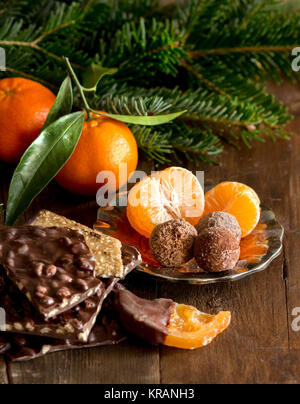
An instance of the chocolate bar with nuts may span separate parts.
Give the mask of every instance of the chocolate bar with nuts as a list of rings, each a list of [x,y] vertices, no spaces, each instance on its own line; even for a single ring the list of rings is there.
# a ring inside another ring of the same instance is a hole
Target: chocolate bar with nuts
[[[120,241],[112,237],[106,235],[74,221],[47,210],[41,210],[29,223],[33,225],[50,227],[57,226],[66,227],[81,232],[85,238],[85,240],[96,260],[95,271],[95,275],[100,278],[105,278],[116,277],[121,278],[123,274],[122,251],[121,253],[122,245]]]
[[[89,298],[77,306],[65,312],[54,318],[45,321],[39,314],[28,300],[6,276],[3,270],[2,274],[0,269],[0,307],[4,308],[6,313],[6,322],[5,327],[7,332],[35,335],[79,342],[87,342],[90,333],[95,323],[97,316],[101,309],[103,302],[120,279],[114,278],[103,280],[99,291],[93,296]],[[125,276],[140,263],[140,254],[135,248],[123,245],[122,250],[123,270]]]
[[[0,354],[4,355],[9,359],[13,361],[25,361],[35,359],[44,355],[60,351],[77,349],[98,347],[108,345],[115,345],[125,340],[126,336],[119,325],[114,313],[111,309],[111,302],[98,319],[86,343],[75,343],[69,340],[61,340],[43,337],[30,336],[4,332],[0,333]]]
[[[73,308],[55,317],[45,321],[28,300],[5,275],[0,273],[0,306],[5,310],[6,316],[6,322],[4,326],[5,331],[26,334],[41,336],[45,336],[58,339],[68,339],[72,341],[83,342],[87,342],[90,333],[94,325],[104,300],[118,281],[116,278],[102,283],[100,288],[97,293]]]
[[[1,228],[0,235],[0,258],[7,275],[18,287],[46,320],[54,317],[76,306],[97,293],[103,283],[94,276],[95,260],[88,247],[82,234],[75,230],[59,227],[24,226],[22,227],[13,227]]]

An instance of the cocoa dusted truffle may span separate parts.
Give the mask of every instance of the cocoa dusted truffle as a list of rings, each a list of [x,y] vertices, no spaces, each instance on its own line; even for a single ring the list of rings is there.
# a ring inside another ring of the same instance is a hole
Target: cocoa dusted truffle
[[[242,233],[241,228],[236,218],[232,215],[225,212],[218,212],[214,212],[207,215],[202,218],[199,222],[196,227],[198,234],[202,232],[204,229],[214,227],[223,227],[231,231],[235,235],[240,243]]]
[[[200,268],[206,272],[220,272],[234,269],[240,257],[240,246],[239,242],[233,233],[224,227],[210,227],[212,228],[207,228],[200,233],[196,239],[194,245],[194,256]]]
[[[156,226],[150,238],[150,250],[153,257],[164,267],[177,267],[183,265],[193,258],[193,247],[197,232],[194,226],[193,226],[183,219],[174,219]]]

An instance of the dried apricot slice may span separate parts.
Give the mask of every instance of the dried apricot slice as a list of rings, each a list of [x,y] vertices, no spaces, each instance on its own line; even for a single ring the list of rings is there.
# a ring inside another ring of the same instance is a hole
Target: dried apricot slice
[[[200,312],[195,307],[179,304],[175,304],[168,326],[169,333],[165,340],[164,345],[185,349],[194,349],[203,347],[211,343],[213,339],[229,327],[231,320],[231,312],[221,312],[216,315],[211,315]]]
[[[260,218],[260,199],[253,189],[246,185],[238,182],[223,182],[212,189],[205,194],[205,208],[204,215],[217,211],[223,211],[235,216],[242,230],[242,239],[248,235],[254,230],[258,223]]]
[[[128,198],[127,217],[132,227],[143,236],[150,238],[152,232],[156,225],[172,219],[179,219],[183,218],[193,225],[197,224],[203,213],[204,209],[204,192],[196,176],[186,169],[177,167],[171,167],[167,169],[156,173],[144,179],[133,187],[129,193]]]

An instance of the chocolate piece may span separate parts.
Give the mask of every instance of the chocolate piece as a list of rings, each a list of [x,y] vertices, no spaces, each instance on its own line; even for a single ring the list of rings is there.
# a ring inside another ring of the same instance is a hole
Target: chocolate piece
[[[84,236],[87,244],[95,258],[96,262],[95,269],[95,275],[100,278],[105,278],[116,277],[121,278],[123,275],[123,264],[121,254],[121,242],[116,239],[99,232],[100,231],[93,230],[83,225],[52,212],[43,210],[30,222],[30,224],[48,227],[58,226],[65,227],[81,232]]]
[[[153,257],[160,264],[165,267],[179,267],[193,258],[193,246],[197,233],[196,229],[186,221],[182,219],[181,220],[175,219],[156,226],[152,233],[150,240],[150,250]]]
[[[194,253],[197,263],[201,269],[207,272],[219,272],[231,270],[236,266],[240,256],[240,246],[239,242],[233,233],[223,227],[212,227],[204,230],[197,236],[194,246]]]
[[[108,345],[115,345],[125,340],[126,336],[120,327],[114,312],[110,308],[111,304],[106,307],[103,313],[98,319],[86,343],[75,343],[68,340],[61,340],[49,338],[15,334],[11,333],[0,333],[0,353],[6,356],[13,361],[25,361],[30,360],[52,353],[60,351],[69,350],[98,347]]]
[[[6,313],[6,323],[5,328],[7,332],[15,332],[25,334],[35,335],[60,339],[69,339],[73,341],[86,342],[102,306],[103,302],[118,281],[117,277],[105,282],[102,282],[101,286],[97,293],[73,308],[55,317],[45,321],[35,309],[28,300],[10,280],[4,275],[0,273],[0,307],[3,307]]]
[[[115,278],[108,280],[103,280],[99,291],[93,296],[89,298],[74,308],[63,313],[58,316],[47,321],[43,320],[28,300],[6,276],[0,272],[0,307],[4,308],[6,312],[6,331],[54,338],[75,341],[86,342],[96,320],[96,318],[101,309],[103,302],[111,291],[119,279]],[[135,248],[127,246],[122,246],[122,258],[124,266],[124,274],[126,275],[140,263],[140,255]]]
[[[142,262],[142,258],[140,252],[134,247],[123,244],[121,249],[123,266],[123,274],[121,278],[123,279]]]
[[[175,305],[174,301],[167,299],[157,299],[152,301],[140,298],[130,292],[120,285],[117,285],[115,289],[114,303],[115,307],[118,312],[121,323],[129,332],[145,340],[154,345],[163,344],[167,335],[170,335],[167,327],[172,314],[173,309]]]
[[[86,244],[83,235],[76,231],[65,228],[50,228],[34,226],[25,226],[21,227],[9,227],[0,231],[0,243],[2,254],[2,264],[8,276],[26,296],[46,320],[56,316],[74,307],[96,293],[101,285],[101,281],[94,277],[95,261]]]
[[[233,215],[223,212],[213,212],[203,217],[199,222],[196,227],[198,234],[207,228],[214,227],[224,227],[231,231],[235,235],[239,242],[241,241],[241,228],[237,220]]]

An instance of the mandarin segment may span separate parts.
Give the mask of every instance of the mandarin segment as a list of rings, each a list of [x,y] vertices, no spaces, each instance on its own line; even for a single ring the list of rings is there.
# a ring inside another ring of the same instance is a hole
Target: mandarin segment
[[[211,315],[200,312],[195,307],[179,304],[175,304],[171,318],[168,325],[169,333],[165,340],[164,345],[184,349],[197,349],[208,345],[221,333],[229,327],[231,320],[231,312],[221,312],[216,315]]]
[[[258,196],[252,188],[244,184],[236,182],[223,182],[212,189],[205,194],[205,209],[204,214],[206,215],[213,212],[222,211],[235,216],[242,230],[242,239],[248,235],[254,230],[258,223],[260,218],[260,201]]]
[[[193,225],[197,224],[204,211],[204,195],[203,190],[197,178],[192,173],[185,169],[176,167],[170,167],[170,168],[154,174],[144,179],[134,186],[129,193],[128,200],[127,217],[132,227],[144,237],[149,238],[156,225],[166,222],[173,219],[184,219]]]

